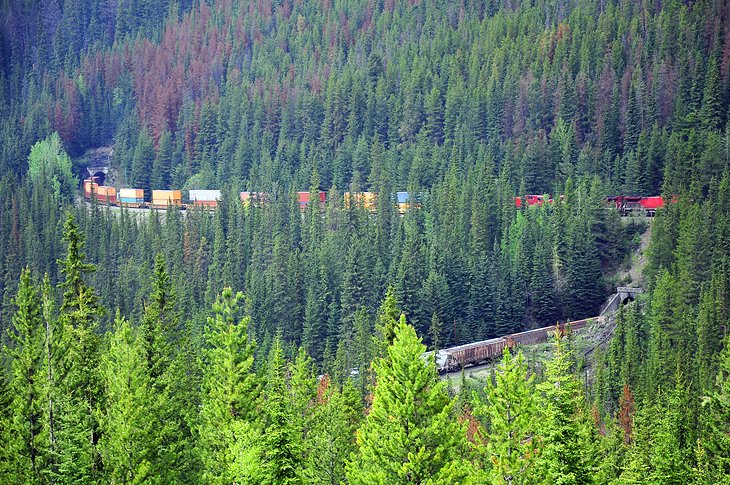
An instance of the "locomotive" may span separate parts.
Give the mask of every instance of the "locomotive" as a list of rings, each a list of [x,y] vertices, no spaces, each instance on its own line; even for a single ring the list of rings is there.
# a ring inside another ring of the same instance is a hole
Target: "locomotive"
[[[615,208],[621,216],[642,215],[649,217],[655,216],[657,209],[664,206],[666,200],[661,196],[630,196],[618,195],[616,196],[610,196],[605,198],[605,204],[607,208]],[[520,209],[523,205],[532,206],[540,206],[546,203],[550,204],[554,202],[553,198],[545,195],[527,195],[523,197],[515,197],[515,206]],[[669,202],[676,202],[676,197],[673,197]],[[561,194],[560,199],[563,200],[565,196]]]

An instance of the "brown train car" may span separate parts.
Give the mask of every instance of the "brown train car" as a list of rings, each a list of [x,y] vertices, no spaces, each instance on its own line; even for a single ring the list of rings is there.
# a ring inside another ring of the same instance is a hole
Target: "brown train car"
[[[595,317],[526,331],[506,336],[463,345],[438,351],[435,358],[439,372],[454,372],[464,367],[499,358],[502,354],[505,347],[512,348],[518,345],[531,345],[547,342],[551,334],[557,330],[564,334],[569,326],[571,331],[580,330],[595,321],[602,321],[605,317]]]
[[[501,356],[506,343],[505,339],[501,337],[459,346],[443,350],[439,352],[438,361],[440,371],[451,372],[466,366],[475,364]]]

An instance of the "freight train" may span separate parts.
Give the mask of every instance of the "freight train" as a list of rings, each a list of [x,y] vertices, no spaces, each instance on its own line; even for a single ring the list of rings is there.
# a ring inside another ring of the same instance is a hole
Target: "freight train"
[[[181,190],[152,190],[151,197],[147,202],[144,189],[128,188],[122,188],[117,191],[116,187],[100,185],[98,177],[92,177],[83,181],[83,197],[88,202],[94,200],[100,204],[121,207],[145,209],[165,209],[172,205],[184,210],[190,207],[200,207],[206,209],[215,209],[221,199],[221,190],[188,190],[188,202],[184,204]],[[354,194],[344,193],[345,208],[359,205],[369,212],[375,212],[376,206],[377,194],[373,192],[363,192]],[[413,196],[406,192],[396,192],[393,196],[393,201],[400,214],[405,214],[408,210],[421,207],[422,193]],[[270,201],[269,193],[245,191],[239,193],[239,199],[243,205],[261,207]],[[297,196],[297,205],[302,212],[308,208],[310,203],[310,191],[298,191]],[[316,198],[320,210],[324,210],[328,195],[323,191],[319,191]]]
[[[640,215],[644,215],[648,217],[653,217],[658,209],[664,206],[666,200],[661,196],[610,196],[605,198],[605,205],[609,208],[615,208],[621,216]],[[554,201],[552,197],[541,195],[527,195],[523,197],[515,197],[515,206],[520,209],[523,205],[532,206],[540,206],[545,203],[552,204]],[[676,202],[676,197],[672,197],[669,202]],[[559,196],[562,201],[565,196]]]
[[[446,373],[455,372],[467,367],[490,361],[501,357],[505,348],[512,349],[519,345],[532,345],[547,342],[550,336],[556,332],[563,334],[569,329],[573,331],[578,331],[594,323],[603,323],[606,317],[595,317],[526,331],[505,336],[444,349],[436,351],[435,362],[439,373]],[[423,358],[431,358],[434,351],[423,353]]]
[[[95,200],[99,203],[105,205],[146,209],[154,208],[165,209],[169,206],[175,206],[184,209],[188,207],[200,207],[206,209],[216,209],[221,198],[221,190],[188,190],[188,202],[184,204],[181,190],[152,190],[150,201],[146,199],[144,190],[136,188],[122,188],[118,190],[114,187],[100,185],[98,177],[92,177],[83,181],[83,195],[88,202]],[[663,196],[612,196],[605,199],[606,207],[617,209],[622,216],[639,215],[654,216],[657,209],[664,206]],[[376,211],[378,194],[374,192],[360,192],[356,193],[344,192],[344,208],[361,207],[372,214]],[[422,208],[423,193],[411,193],[404,191],[399,191],[391,195],[391,200],[401,215],[412,209]],[[245,205],[263,206],[270,201],[269,193],[244,191],[239,194],[240,201]],[[553,204],[554,198],[544,195],[528,195],[514,198],[516,207],[531,206],[540,206],[546,203]],[[301,211],[305,211],[310,205],[310,191],[298,191],[297,196],[297,204]],[[319,191],[316,197],[319,208],[324,211],[327,199],[327,192]],[[564,200],[565,196],[561,194],[560,199]],[[676,198],[670,200],[675,203]]]

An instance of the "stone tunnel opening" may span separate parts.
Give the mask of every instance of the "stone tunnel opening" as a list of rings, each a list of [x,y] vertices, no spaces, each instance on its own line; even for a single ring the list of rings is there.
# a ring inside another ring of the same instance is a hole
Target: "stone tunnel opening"
[[[97,179],[97,183],[100,185],[104,185],[106,179],[106,175],[104,172],[98,171],[93,174],[93,177]]]
[[[621,305],[626,305],[631,302],[635,301],[635,297],[632,295],[628,295],[621,300]]]

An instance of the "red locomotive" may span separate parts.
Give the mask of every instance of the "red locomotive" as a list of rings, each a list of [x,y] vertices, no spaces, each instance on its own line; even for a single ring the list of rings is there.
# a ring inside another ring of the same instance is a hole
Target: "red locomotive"
[[[656,213],[657,209],[663,207],[665,202],[663,196],[626,196],[620,195],[606,197],[605,202],[607,207],[617,209],[621,216],[638,215],[644,215],[648,217],[653,217]],[[527,206],[540,206],[544,203],[554,203],[553,198],[543,195],[527,195],[523,197],[515,197],[515,204],[517,208],[521,208],[525,202]],[[676,202],[676,197],[673,197],[669,202]],[[564,195],[560,197],[561,201],[565,196]]]

